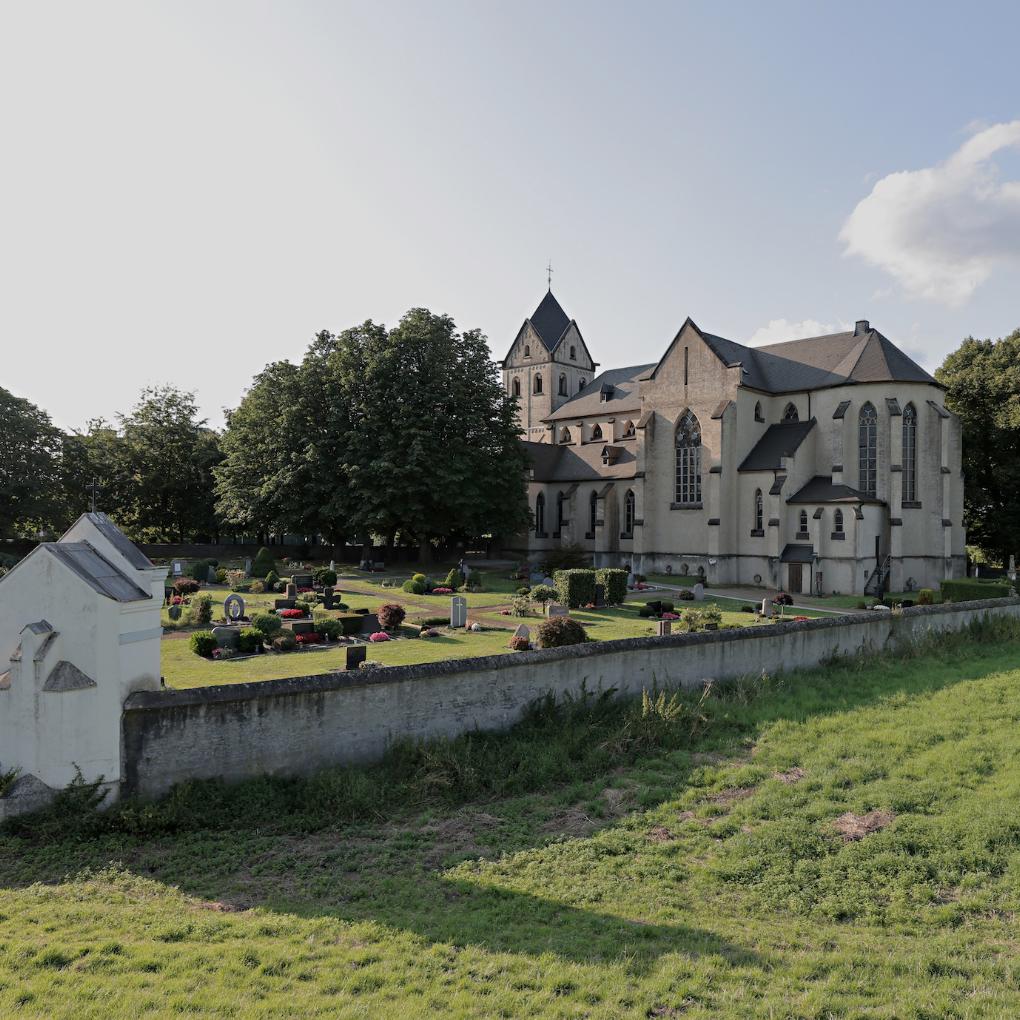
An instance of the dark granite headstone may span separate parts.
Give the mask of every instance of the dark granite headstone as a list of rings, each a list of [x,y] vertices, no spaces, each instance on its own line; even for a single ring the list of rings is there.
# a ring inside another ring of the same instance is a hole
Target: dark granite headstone
[[[285,592],[286,598],[292,600],[296,599],[297,593],[297,586],[293,582],[286,584]]]
[[[333,610],[335,603],[334,588],[326,586],[323,591],[323,607],[327,610]]]
[[[660,599],[655,601],[649,601],[647,604],[648,609],[651,610],[652,615],[659,616],[662,612],[662,603]]]
[[[594,604],[596,608],[602,608],[606,606],[605,597],[605,586],[602,584],[595,584],[595,591]]]
[[[315,633],[315,626],[314,622],[308,621],[303,622],[299,621],[295,621],[291,626],[291,630],[295,635],[309,633]]]
[[[294,574],[292,580],[298,589],[305,588],[313,588],[313,576],[310,574]]]
[[[295,603],[296,600],[288,598],[276,599],[274,602],[274,606],[277,610],[284,609],[291,609],[296,608]]]
[[[359,669],[361,663],[365,662],[367,658],[367,647],[364,645],[354,645],[346,647],[346,670],[355,670]]]
[[[378,632],[381,628],[377,614],[371,613],[366,613],[361,620],[361,631],[364,635]]]
[[[213,627],[212,634],[216,639],[218,647],[237,649],[239,641],[239,633],[237,629],[229,627]]]

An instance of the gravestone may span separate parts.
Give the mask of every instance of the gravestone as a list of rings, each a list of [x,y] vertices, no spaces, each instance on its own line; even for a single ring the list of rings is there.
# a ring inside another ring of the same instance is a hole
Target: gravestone
[[[172,565],[172,570],[174,578],[180,578],[183,573],[183,569],[181,561],[174,561]]]
[[[229,627],[213,627],[212,633],[216,640],[218,647],[237,649],[239,641],[239,633],[235,628]]]
[[[518,638],[523,638],[530,641],[530,630],[526,624],[520,624],[514,631],[513,637]]]
[[[336,566],[335,561],[331,559],[330,563],[329,564],[329,569],[330,571],[335,573],[336,571]]]
[[[661,600],[654,600],[646,603],[647,608],[651,611],[652,615],[657,616],[663,612]]]
[[[294,599],[276,599],[274,602],[274,608],[278,610],[283,609],[291,609],[296,608],[295,601]]]
[[[377,614],[373,613],[367,613],[362,616],[361,623],[361,634],[371,634],[381,631],[381,626]]]
[[[668,620],[659,620],[657,623],[657,636],[669,636],[671,632],[672,621]]]
[[[216,568],[210,564],[207,571],[207,583],[212,584],[216,583]]]
[[[595,591],[594,604],[596,608],[604,608],[606,604],[605,599],[605,586],[602,584],[595,584]]]
[[[292,578],[292,582],[296,588],[309,588],[313,587],[313,578],[311,574],[295,574]]]
[[[453,628],[460,628],[465,626],[467,619],[467,603],[465,598],[461,596],[454,596],[451,600],[450,625]]]
[[[346,659],[345,668],[348,670],[355,670],[359,669],[360,665],[366,661],[367,657],[367,647],[364,645],[353,645],[346,648]]]
[[[291,626],[292,633],[296,635],[308,633],[315,633],[315,626],[314,622],[304,621],[306,622],[294,622]]]
[[[773,608],[773,604],[771,598],[766,597],[762,600],[761,609],[761,615],[766,618],[772,618],[774,609]]]
[[[223,604],[225,614],[228,619],[234,622],[239,622],[245,615],[245,604],[243,598],[235,592],[226,597]]]
[[[704,585],[700,582],[695,584],[693,589],[694,601],[704,601],[705,596],[704,591]]]
[[[550,576],[546,575],[542,580],[542,584],[551,587],[555,587],[555,583],[554,579]]]
[[[334,595],[334,588],[330,587],[325,587],[323,591],[323,608],[327,610],[332,610],[335,604]]]
[[[559,603],[551,602],[547,604],[546,614],[548,618],[561,617],[565,617],[569,615],[569,608]]]
[[[285,592],[285,597],[289,600],[294,600],[297,596],[297,585],[292,582],[286,585]]]
[[[629,588],[633,588],[636,583],[636,576],[632,573],[628,573],[627,584]]]
[[[171,605],[168,609],[168,616],[171,621],[175,621],[179,620],[182,614],[182,606],[178,604],[176,605]]]
[[[252,561],[250,558],[246,558],[244,562],[244,572],[246,576],[250,577],[252,569]]]

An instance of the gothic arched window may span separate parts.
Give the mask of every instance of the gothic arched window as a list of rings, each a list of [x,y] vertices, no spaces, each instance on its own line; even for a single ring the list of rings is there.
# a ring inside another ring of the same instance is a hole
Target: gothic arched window
[[[636,433],[634,422],[631,420],[627,420],[624,425],[623,438],[629,438],[634,437]]]
[[[593,537],[596,529],[598,496],[596,491],[592,490],[589,499],[589,525],[588,532]]]
[[[576,347],[571,345],[570,350],[570,356],[569,354],[571,360],[576,360]]]
[[[591,437],[592,441],[601,440],[603,439],[603,433],[600,425],[597,424],[593,426],[591,433]]]
[[[625,495],[624,502],[624,530],[626,534],[633,535],[635,516],[636,502],[633,490],[628,490]]]
[[[565,508],[566,498],[563,492],[559,492],[557,496],[556,517],[556,532],[560,532],[565,522]]]
[[[877,431],[878,417],[874,406],[868,401],[861,409],[859,415],[858,440],[859,463],[858,488],[869,497],[875,497],[877,490]]]
[[[902,498],[904,502],[911,503],[917,501],[917,412],[913,403],[908,403],[903,411],[902,420],[903,494]]]
[[[545,531],[545,499],[544,494],[539,493],[536,499],[535,508],[535,528],[536,536],[541,537]]]
[[[806,534],[808,530],[808,515],[806,510],[801,510],[799,516],[799,532],[802,534]]]
[[[578,390],[579,392],[584,389],[585,385],[585,382],[584,378],[580,378],[578,386]]]
[[[762,407],[761,402],[757,401],[755,405],[754,414],[754,420],[757,422],[764,422],[765,420]]]
[[[541,374],[537,374],[534,378],[533,391],[536,394],[541,394],[543,391],[543,387],[542,378]]]
[[[834,513],[834,533],[842,534],[844,530],[844,521],[843,512],[841,509],[837,508]]]
[[[566,375],[561,373],[559,377],[558,391],[559,395],[568,396],[567,385],[567,379]]]
[[[571,443],[571,434],[569,428],[563,428],[560,435],[560,443]]]
[[[530,357],[530,345],[525,344],[524,349],[523,356],[526,358]]]
[[[756,531],[763,531],[763,495],[761,489],[757,489],[755,493],[754,502],[754,518],[753,529]]]
[[[514,378],[512,382],[511,392],[514,398],[519,398],[521,394],[520,379]]]
[[[681,416],[677,424],[675,435],[676,459],[675,502],[681,505],[693,505],[700,504],[702,499],[701,480],[701,430],[697,417],[688,409]]]
[[[794,403],[790,402],[787,405],[784,411],[783,420],[785,422],[799,422],[799,414]]]

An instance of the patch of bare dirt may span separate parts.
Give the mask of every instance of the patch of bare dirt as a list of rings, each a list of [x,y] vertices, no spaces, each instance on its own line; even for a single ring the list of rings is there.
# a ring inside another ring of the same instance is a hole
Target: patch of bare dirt
[[[242,903],[233,903],[217,900],[213,901],[202,901],[196,904],[198,909],[227,913],[242,912],[250,909],[249,905]]]
[[[575,805],[549,818],[541,827],[543,832],[564,836],[568,838],[583,838],[604,827],[617,818],[625,814],[631,809],[634,799],[634,786],[606,787],[600,794],[600,798],[605,806],[603,814],[593,818],[580,806]]]
[[[693,1003],[693,1000],[685,999],[681,1005],[677,1006],[670,1006],[661,1004],[653,1006],[647,1010],[646,1016],[650,1018],[673,1018],[682,1016]]]
[[[772,777],[785,784],[792,784],[800,781],[806,774],[804,770],[797,765],[787,770],[774,773]]]
[[[751,796],[755,791],[757,787],[738,787],[724,790],[716,794],[709,798],[710,802],[719,805],[727,806]]]
[[[671,830],[664,826],[656,826],[646,832],[646,837],[650,842],[661,843],[674,841],[677,837]]]
[[[466,855],[470,857],[485,857],[491,853],[491,849],[482,843],[486,830],[490,831],[499,824],[499,818],[479,811],[461,811],[421,827],[421,832],[434,836],[434,843],[424,858],[427,864],[434,867],[452,855]]]
[[[861,840],[866,836],[885,828],[896,817],[893,812],[885,810],[873,810],[864,815],[857,815],[852,812],[847,812],[836,819],[833,823],[833,827],[843,838],[844,842],[851,842]]]

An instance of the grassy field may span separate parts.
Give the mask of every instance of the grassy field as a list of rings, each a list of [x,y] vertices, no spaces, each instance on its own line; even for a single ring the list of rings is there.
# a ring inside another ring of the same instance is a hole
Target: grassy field
[[[469,737],[420,750],[399,748],[377,767],[329,772],[308,781],[263,780],[231,788],[202,783],[161,804],[96,818],[65,806],[0,838],[0,1016],[126,1018],[188,1014],[221,1017],[451,1017],[728,1018],[765,1017],[999,1018],[1020,1015],[1016,914],[1020,907],[1020,761],[1015,752],[1020,700],[1020,645],[1016,631],[988,631],[901,657],[842,662],[818,671],[731,685],[657,713],[599,699],[538,709],[510,735]],[[848,843],[833,826],[843,813],[880,811],[878,831]]]

